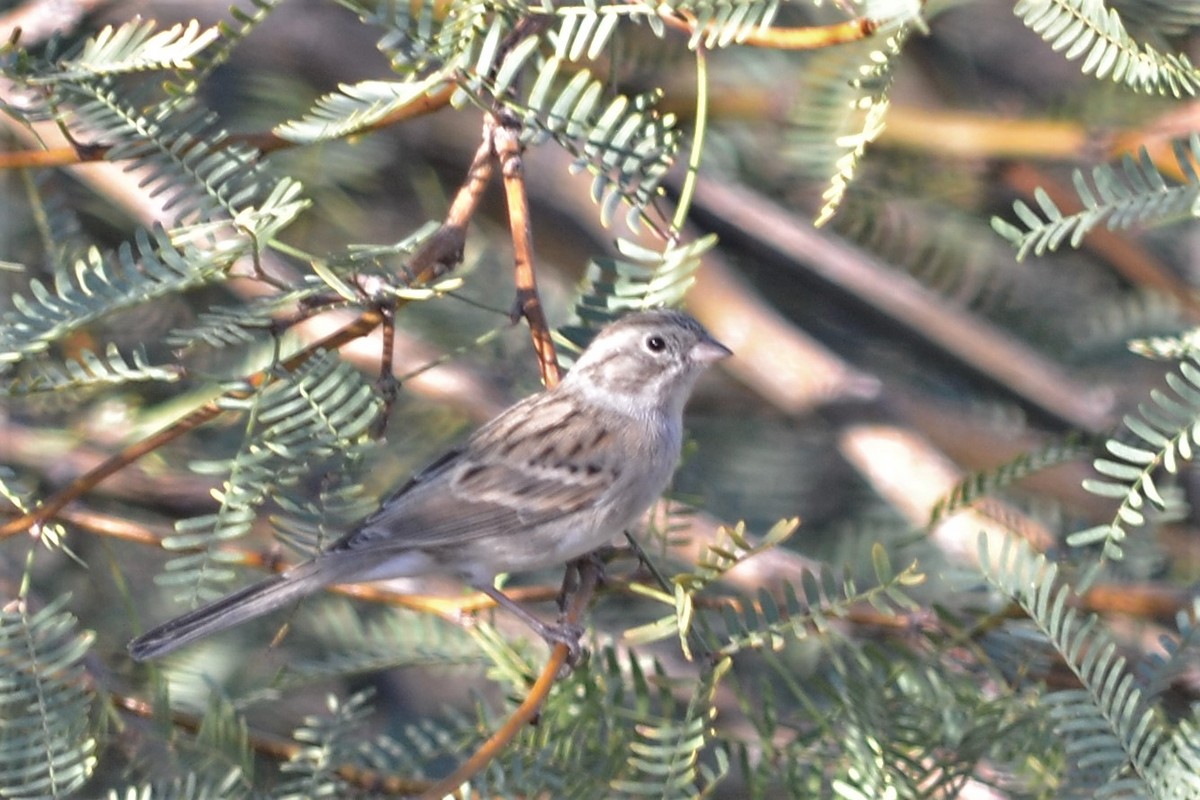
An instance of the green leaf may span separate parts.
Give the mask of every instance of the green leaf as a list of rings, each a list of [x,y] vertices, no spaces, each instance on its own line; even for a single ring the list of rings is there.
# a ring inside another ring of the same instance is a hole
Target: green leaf
[[[1112,537],[1112,525],[1107,524],[1092,527],[1069,534],[1067,538],[1068,544],[1073,547],[1084,547],[1093,545]]]
[[[94,724],[90,717],[94,691],[83,667],[94,637],[90,632],[80,631],[76,618],[64,610],[71,596],[64,594],[48,605],[31,614],[23,596],[0,609],[0,796],[16,799],[71,796],[79,791],[90,778],[97,764]]]
[[[876,579],[880,584],[886,584],[892,582],[894,578],[894,574],[886,550],[883,545],[879,543],[875,543],[872,547],[871,552],[872,563],[874,568]]]

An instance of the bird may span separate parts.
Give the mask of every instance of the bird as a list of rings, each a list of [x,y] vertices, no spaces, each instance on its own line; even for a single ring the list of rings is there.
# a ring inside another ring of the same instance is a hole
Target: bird
[[[576,653],[581,629],[544,623],[494,587],[496,575],[523,572],[569,562],[603,546],[637,520],[664,491],[677,465],[683,439],[683,409],[701,372],[732,353],[691,316],[678,310],[658,309],[629,314],[601,328],[558,385],[518,401],[407,481],[372,513],[316,557],[165,622],[130,641],[129,652],[137,662],[159,657],[201,638],[258,617],[332,584],[358,583],[430,574],[451,574],[510,610],[550,643],[565,643]]]

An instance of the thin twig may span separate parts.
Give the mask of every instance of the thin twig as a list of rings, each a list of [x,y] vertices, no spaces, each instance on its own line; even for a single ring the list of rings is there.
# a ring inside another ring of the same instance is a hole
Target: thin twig
[[[383,406],[371,431],[372,437],[378,439],[384,436],[397,397],[399,385],[394,374],[395,316],[395,304],[389,303],[380,306],[380,311],[383,316],[382,339],[377,387],[383,399]]]
[[[428,786],[428,781],[402,779],[391,775],[385,775],[353,765],[345,764],[334,768],[339,777],[356,787],[379,793],[397,796],[410,796]],[[248,731],[247,744],[255,754],[279,761],[289,761],[299,753],[303,745],[293,740],[268,735],[259,731]],[[156,719],[161,713],[154,705],[142,699],[107,689],[104,691],[117,708],[144,719]],[[204,721],[202,716],[172,709],[170,715],[172,726],[193,733],[199,733]]]
[[[527,196],[525,189],[518,127],[515,121],[489,115],[485,124],[485,138],[490,132],[492,151],[500,165],[507,203],[510,228],[514,247],[514,274],[517,294],[514,315],[523,316],[528,322],[543,381],[548,388],[556,386],[561,377],[553,344],[537,290]],[[565,643],[553,647],[551,655],[525,699],[504,724],[457,769],[421,794],[421,800],[437,800],[455,791],[494,760],[537,715],[566,662],[569,651]],[[593,560],[583,559],[574,567],[569,567],[563,582],[563,593],[569,586],[574,590],[566,616],[567,623],[578,624],[599,582],[599,567]],[[568,583],[578,569],[578,584]]]
[[[406,266],[410,273],[427,281],[435,280],[461,261],[465,244],[467,226],[478,208],[487,185],[491,179],[493,172],[491,128],[485,123],[482,142],[475,153],[465,179],[455,196],[442,225],[411,257]]]
[[[494,760],[538,713],[568,655],[567,645],[559,644],[554,647],[549,660],[525,699],[508,720],[466,761],[450,775],[431,785],[424,781],[408,780],[345,764],[337,768],[338,775],[355,786],[393,795],[410,795],[420,791],[420,800],[437,800],[451,793]],[[600,570],[597,564],[585,559],[579,563],[579,583],[566,616],[569,623],[577,624],[597,588]],[[289,760],[299,750],[300,744],[257,733],[249,737],[250,746],[257,753],[280,760]],[[109,692],[115,704],[122,709],[146,718],[154,718],[157,714],[152,705],[140,699]],[[202,722],[200,717],[172,710],[171,719],[175,726],[194,732],[199,730]]]
[[[0,169],[65,167],[86,163],[106,160],[113,145],[81,144],[76,146],[34,150],[0,152]],[[352,133],[356,137],[378,131],[399,123],[437,111],[449,104],[449,100],[456,86],[452,84],[434,93],[424,95],[385,117]],[[258,150],[261,155],[301,146],[303,143],[282,138],[271,132],[232,133],[217,143],[215,150],[248,146]],[[187,153],[186,147],[179,151],[180,156]]]
[[[242,383],[250,388],[230,391],[217,400],[210,401],[169,426],[126,448],[77,478],[33,511],[22,515],[0,526],[0,539],[10,536],[50,519],[72,501],[89,491],[106,478],[150,452],[215,418],[222,412],[219,399],[243,399],[268,380],[269,373],[261,372],[243,379]],[[428,283],[453,268],[461,260],[467,224],[477,208],[484,189],[493,172],[487,156],[491,152],[490,141],[477,154],[441,228],[413,255],[407,266],[412,284]],[[283,371],[292,371],[322,350],[333,350],[374,330],[385,318],[379,309],[368,309],[351,322],[282,362]]]
[[[437,800],[455,791],[494,760],[539,712],[567,658],[569,648],[564,644],[556,644],[547,663],[525,699],[504,724],[469,758],[453,772],[429,788],[419,796],[419,800]],[[598,585],[600,572],[599,565],[589,559],[581,559],[578,565],[579,582],[566,615],[567,623],[578,624]]]
[[[669,233],[671,240],[677,240],[686,223],[691,207],[704,149],[704,142],[708,127],[709,103],[709,79],[706,47],[701,43],[695,47],[696,69],[696,103],[693,122],[693,133],[691,146],[688,154],[687,165],[680,188],[676,211],[670,223]]]
[[[873,35],[880,26],[880,22],[863,16],[831,25],[806,27],[753,29],[736,39],[739,45],[785,50],[805,50],[818,49],[861,40]],[[659,16],[668,26],[692,36],[696,34],[698,21],[694,15],[687,11],[663,6]],[[715,24],[708,23],[701,32],[701,37],[706,37],[719,30]]]
[[[1135,583],[1100,583],[1086,593],[1069,601],[1072,607],[1098,614],[1118,613],[1135,618],[1170,620],[1190,606],[1191,596],[1186,588],[1160,586],[1151,582]],[[347,597],[433,614],[451,622],[458,622],[462,616],[494,608],[496,601],[482,593],[447,596],[400,593],[368,584],[331,585],[328,591]],[[169,531],[91,510],[68,508],[58,513],[55,518],[94,534],[144,545],[158,546]],[[722,582],[733,589],[748,592],[755,588],[765,590],[783,607],[786,595],[781,588],[783,582],[800,580],[795,570],[782,575],[756,573],[741,581],[736,571],[722,576]],[[222,562],[281,573],[291,567],[272,552],[225,546],[220,549]],[[856,625],[897,628],[911,626],[913,617],[909,615],[880,615],[867,606],[847,609],[845,620]],[[544,602],[557,598],[562,588],[547,584],[505,588],[505,593],[516,602]],[[712,608],[727,606],[740,612],[749,606],[762,613],[759,599],[726,596],[696,598],[696,606]],[[605,581],[605,591],[641,596],[633,587],[635,580],[633,575],[608,575]],[[639,554],[640,546],[631,538],[632,553],[649,568],[659,588],[670,593],[671,584]],[[770,555],[762,554],[756,558],[759,563],[770,560]]]
[[[266,736],[260,733],[256,733],[248,737],[249,746],[257,753],[280,760],[288,760],[300,749],[300,745],[292,740]],[[122,694],[107,688],[106,693],[116,707],[139,717],[152,720],[157,718],[161,712],[156,706],[142,699]],[[203,721],[200,716],[173,709],[170,713],[171,722],[177,728],[195,733],[199,731]]]
[[[514,279],[516,287],[516,298],[513,315],[523,317],[528,323],[543,382],[547,388],[553,388],[561,378],[555,349],[539,296],[533,262],[532,236],[528,210],[528,199],[524,180],[519,131],[515,120],[495,120],[493,127],[494,150],[500,166],[507,203],[508,214],[514,249]]]
[[[177,421],[141,440],[130,445],[79,477],[52,496],[36,509],[20,516],[0,526],[0,540],[45,522],[74,500],[91,490],[103,480],[147,454],[212,420],[223,412],[221,400],[244,399],[269,380],[271,373],[264,370],[243,379],[239,382],[250,387],[232,390],[200,406]],[[347,342],[370,333],[382,321],[381,313],[375,310],[366,310],[353,322],[283,361],[280,366],[286,371],[293,371],[320,351],[336,349]]]

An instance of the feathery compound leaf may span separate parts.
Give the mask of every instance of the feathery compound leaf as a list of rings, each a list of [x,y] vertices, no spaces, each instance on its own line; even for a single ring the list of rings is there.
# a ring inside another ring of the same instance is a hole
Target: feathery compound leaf
[[[641,589],[639,593],[673,607],[674,613],[625,631],[624,638],[633,643],[647,643],[677,635],[685,656],[691,657],[691,646],[688,641],[695,609],[691,599],[745,560],[774,547],[792,535],[799,526],[799,518],[781,519],[758,542],[752,542],[746,534],[744,521],[732,528],[722,525],[719,532],[719,539],[706,548],[694,570],[673,577],[674,595],[657,590]]]
[[[1082,71],[1099,79],[1109,78],[1144,93],[1194,96],[1200,88],[1200,74],[1185,55],[1162,54],[1148,45],[1140,44],[1129,35],[1116,11],[1108,8],[1102,0],[1020,0],[1013,10],[1031,30],[1037,33],[1057,51],[1065,51],[1064,56],[1068,61],[1083,57]]]
[[[695,15],[694,30],[688,44],[693,50],[701,44],[708,49],[724,47],[742,42],[750,35],[768,28],[776,15],[780,4],[777,0],[753,0],[738,2],[708,2],[702,1],[686,5]]]
[[[592,194],[601,207],[604,224],[609,224],[615,206],[628,205],[630,222],[635,226],[646,208],[660,193],[659,186],[673,160],[680,140],[673,115],[663,115],[652,109],[658,94],[632,97],[617,94],[606,101],[607,87],[587,70],[569,66],[569,58],[582,47],[592,51],[602,45],[615,23],[598,21],[582,43],[577,39],[582,23],[566,21],[558,32],[545,35],[559,52],[545,56],[543,38],[536,24],[527,30],[514,27],[517,18],[505,7],[487,3],[467,3],[451,15],[395,7],[381,14],[363,9],[367,16],[393,28],[380,47],[396,53],[396,67],[403,72],[424,77],[432,72],[457,75],[458,88],[449,102],[457,108],[469,102],[492,113],[499,104],[521,121],[526,144],[551,138],[575,157],[573,169],[586,169],[594,176]],[[645,16],[647,11],[636,6],[628,11],[635,16]],[[590,12],[576,14],[573,8],[565,17],[589,18]],[[523,99],[519,87],[531,86]]]
[[[446,83],[449,70],[444,69],[412,82],[390,81],[366,81],[351,85],[342,84],[337,91],[326,95],[317,100],[313,109],[300,119],[277,126],[274,131],[280,138],[300,144],[311,144],[344,138],[371,128],[389,116],[426,97]]]
[[[209,48],[197,59],[193,69],[181,72],[176,81],[165,85],[168,93],[183,100],[194,96],[200,87],[218,67],[227,62],[237,46],[269,16],[285,0],[248,0],[253,8],[252,12],[235,5],[229,7],[229,13],[233,21],[221,20],[216,27],[219,35],[214,46]]]
[[[35,501],[31,490],[18,481],[14,472],[7,466],[0,464],[0,497],[22,512],[28,511],[33,505]]]
[[[1162,653],[1151,652],[1147,657],[1141,672],[1146,681],[1148,696],[1158,696],[1169,690],[1173,681],[1193,666],[1200,651],[1200,598],[1193,598],[1190,607],[1186,606],[1176,614],[1175,619],[1179,634],[1177,638],[1165,635],[1157,637]]]
[[[906,588],[920,584],[925,580],[915,561],[899,573],[893,570],[885,554],[877,547],[873,554],[876,570],[888,579],[860,590],[852,577],[845,576],[840,580],[825,566],[818,573],[804,572],[799,593],[792,583],[783,583],[781,598],[761,590],[753,603],[741,604],[740,614],[737,608],[727,605],[723,607],[725,630],[713,650],[722,655],[732,655],[747,649],[779,650],[789,638],[806,638],[811,630],[823,631],[829,625],[829,618],[846,616],[854,606],[868,604],[884,614],[893,614],[897,608],[910,609],[918,606],[906,593]]]
[[[211,692],[196,737],[196,745],[203,750],[208,758],[227,764],[232,764],[232,769],[225,775],[225,783],[235,777],[241,780],[243,793],[249,786],[248,776],[253,776],[255,752],[251,744],[248,725],[240,709],[220,692]]]
[[[216,115],[188,101],[142,110],[129,102],[110,78],[101,78],[60,87],[64,103],[69,105],[88,139],[114,143],[105,156],[110,161],[125,162],[128,169],[143,168],[146,175],[140,184],[152,196],[169,193],[163,208],[172,210],[180,221],[209,220],[221,212],[235,218],[271,193],[278,183],[260,165],[260,152],[233,140],[217,125]]]
[[[882,133],[889,104],[888,97],[892,82],[892,68],[910,34],[910,26],[903,26],[889,34],[873,36],[861,42],[848,43],[805,57],[808,68],[799,73],[803,87],[795,93],[796,102],[788,111],[789,124],[785,130],[781,157],[797,167],[804,178],[826,183],[815,222],[819,226],[829,221],[837,211],[855,174],[857,167],[867,148]]]
[[[488,663],[479,647],[459,628],[429,614],[397,609],[390,613],[363,621],[348,602],[321,604],[316,622],[319,638],[323,646],[319,657],[302,653],[290,659],[280,679],[281,685],[292,685],[405,667],[433,667],[444,673],[454,666],[480,666]]]
[[[694,570],[673,577],[674,595],[656,591],[644,590],[642,594],[672,606],[674,613],[647,624],[628,629],[624,634],[625,640],[636,643],[645,643],[677,635],[684,654],[690,659],[693,652],[688,641],[694,617],[693,597],[734,567],[751,557],[774,547],[791,536],[800,524],[797,518],[779,520],[759,541],[753,542],[747,537],[744,522],[734,527],[722,526],[717,541],[706,548]]]
[[[975,503],[979,500],[1047,468],[1077,460],[1092,451],[1079,438],[1070,436],[1061,441],[1050,442],[1037,451],[1020,455],[1008,462],[990,470],[969,475],[935,504],[930,514],[930,526],[935,525],[944,518]]]
[[[28,295],[12,294],[12,310],[0,316],[0,364],[19,361],[29,355],[45,351],[52,343],[113,312],[131,308],[159,297],[170,296],[198,286],[223,280],[228,269],[241,258],[254,253],[260,241],[268,241],[307,206],[298,183],[287,178],[278,182],[259,207],[242,209],[232,222],[219,222],[165,231],[161,226],[136,231],[132,242],[125,242],[113,252],[103,253],[95,247],[74,265],[73,271],[58,273],[53,290],[34,277],[28,285]]]
[[[1200,27],[1200,2],[1196,0],[1109,0],[1111,6],[1133,27],[1143,32],[1152,32],[1167,36],[1184,34],[1191,28]]]
[[[547,37],[555,48],[555,56],[574,63],[583,59],[594,60],[599,58],[622,17],[627,15],[639,20],[638,12],[657,19],[656,9],[632,7],[626,8],[611,6],[595,7],[578,6],[555,9],[560,21],[559,28]]]
[[[731,668],[731,659],[721,658],[698,683],[682,718],[647,719],[644,715],[635,728],[639,738],[629,744],[628,768],[632,775],[615,780],[611,785],[614,790],[628,796],[650,796],[664,798],[695,798],[704,796],[712,791],[728,770],[728,759],[722,747],[715,750],[715,769],[700,763],[700,755],[709,745],[715,734],[712,723],[717,713],[712,703],[720,680]]]
[[[362,519],[378,507],[378,498],[370,495],[363,487],[370,464],[367,454],[377,446],[377,441],[369,440],[349,447],[340,455],[338,471],[322,480],[320,488],[295,494],[279,494],[273,498],[280,508],[279,512],[271,515],[270,521],[281,544],[306,559],[326,548],[343,535],[349,526]]]
[[[14,310],[0,317],[0,363],[20,361],[26,355],[45,351],[51,343],[109,313],[138,305],[157,297],[170,295],[223,277],[223,271],[236,257],[237,253],[219,256],[215,253],[202,253],[189,246],[180,249],[172,242],[169,234],[159,226],[150,230],[138,229],[132,243],[125,242],[115,252],[104,254],[94,248],[76,264],[73,275],[60,273],[52,290],[35,277],[29,284],[29,297],[18,294],[11,296]]]
[[[180,376],[181,369],[173,365],[156,366],[149,363],[144,346],[138,345],[131,353],[132,363],[123,356],[115,344],[110,343],[103,358],[87,350],[81,350],[76,358],[66,360],[61,367],[45,358],[30,365],[32,374],[19,376],[10,384],[0,387],[0,395],[23,395],[41,392],[83,388],[103,384],[122,384],[136,382],[175,382]]]
[[[720,526],[718,542],[708,545],[694,571],[676,576],[675,582],[691,592],[700,591],[734,567],[751,557],[774,547],[789,538],[799,527],[799,518],[779,520],[757,543],[747,539],[744,521],[733,527]]]
[[[371,710],[370,703],[372,692],[368,690],[356,694],[343,703],[331,694],[327,699],[328,716],[306,716],[302,727],[294,731],[294,738],[301,746],[289,760],[281,766],[281,771],[290,777],[271,794],[272,800],[305,800],[322,797],[345,797],[349,788],[338,772],[340,766],[354,762],[357,749],[356,738],[360,736]]]
[[[174,778],[170,781],[137,787],[129,787],[122,793],[115,789],[108,791],[107,800],[248,800],[252,797],[251,788],[245,775],[239,768],[234,768],[222,776],[201,776],[193,772]]]
[[[161,297],[224,279],[227,271],[237,260],[256,251],[259,242],[269,240],[308,204],[300,195],[300,184],[291,180],[281,180],[260,206],[240,211],[233,222],[218,222],[167,231],[157,225],[150,229],[137,229],[132,242],[125,242],[113,252],[103,253],[94,248],[75,264],[72,272],[60,272],[52,289],[35,277],[29,283],[29,296],[12,294],[13,311],[0,315],[0,363],[20,361],[30,354],[41,353],[53,343],[107,315]]]
[[[1069,240],[1072,247],[1078,247],[1086,233],[1105,220],[1110,231],[1140,224],[1163,224],[1195,217],[1200,199],[1200,186],[1194,165],[1200,158],[1200,134],[1193,133],[1189,139],[1174,141],[1176,159],[1187,182],[1172,185],[1154,166],[1145,148],[1140,148],[1137,160],[1127,154],[1121,162],[1121,173],[1112,165],[1098,165],[1090,172],[1094,191],[1081,171],[1074,172],[1074,184],[1084,209],[1074,214],[1064,214],[1040,188],[1037,194],[1041,215],[1022,201],[1014,202],[1014,211],[1024,226],[1014,225],[997,217],[992,220],[993,229],[1018,248],[1017,259],[1022,259],[1030,252],[1039,255],[1056,250],[1064,240]]]
[[[56,71],[41,74],[30,82],[36,84],[69,81],[91,81],[100,76],[163,69],[190,69],[197,54],[218,38],[218,31],[214,28],[202,29],[196,19],[156,33],[157,21],[151,20],[143,21],[136,19],[117,27],[107,26],[98,34],[85,42],[77,55],[63,59],[58,62]]]
[[[391,61],[392,70],[407,78],[417,78],[446,67],[466,63],[465,53],[474,45],[474,41],[487,29],[488,19],[496,10],[497,4],[478,2],[461,2],[455,5],[453,14],[445,14],[445,6],[433,0],[408,3],[382,3],[347,0],[344,4],[357,12],[365,22],[383,31],[378,47]]]
[[[203,344],[214,348],[237,347],[257,341],[264,341],[272,335],[277,324],[275,314],[296,309],[297,302],[323,289],[323,285],[308,291],[302,290],[255,298],[244,305],[217,306],[201,313],[191,327],[173,329],[164,340],[169,347],[188,348]]]
[[[564,326],[556,332],[556,339],[566,347],[560,348],[560,359],[568,366],[574,354],[582,351],[599,328],[629,311],[677,305],[692,284],[703,255],[716,244],[716,236],[710,235],[685,245],[670,245],[662,252],[645,248],[629,240],[619,239],[616,244],[622,258],[595,258],[590,261],[574,307],[575,322]]]
[[[83,660],[92,642],[92,634],[79,631],[76,618],[62,609],[70,599],[68,594],[32,615],[22,598],[0,609],[0,796],[7,798],[65,797],[77,791],[91,775],[96,765],[95,747],[89,715],[92,698],[86,687]]]
[[[951,674],[934,665],[929,655],[832,634],[812,641],[806,652],[820,651],[823,668],[798,674],[794,653],[778,654],[762,651],[755,658],[767,671],[742,684],[730,681],[758,736],[747,741],[750,751],[735,752],[748,786],[739,788],[738,797],[769,798],[782,797],[905,798],[960,797],[963,785],[982,765],[1005,759],[1002,749],[1014,744],[1017,761],[1038,749],[1055,747],[1049,731],[1031,729],[1032,718],[1014,719],[1011,698],[998,702],[978,700],[978,673]]]
[[[1109,783],[1114,775],[1129,775],[1127,787],[1151,797],[1175,797],[1173,785],[1185,768],[1176,749],[1161,746],[1165,737],[1164,719],[1125,669],[1125,659],[1116,655],[1116,645],[1101,628],[1096,615],[1082,617],[1067,605],[1070,588],[1057,585],[1057,568],[1042,555],[1032,553],[1027,544],[1007,536],[999,554],[990,554],[987,536],[981,535],[978,541],[981,569],[986,579],[1020,607],[1057,650],[1084,688],[1054,693],[1049,700],[1057,731],[1062,735],[1071,763],[1071,788],[1087,794]]]
[[[507,97],[496,98],[521,120],[526,141],[532,143],[551,138],[575,157],[572,169],[585,169],[593,175],[592,197],[602,208],[602,222],[607,226],[611,221],[612,208],[622,203],[629,207],[628,223],[635,227],[646,207],[659,195],[659,187],[674,159],[680,139],[673,115],[659,113],[652,107],[658,99],[657,94],[635,96],[615,95],[605,101],[606,87],[585,69],[574,69],[564,83],[560,77],[566,72],[564,59],[552,55],[537,67],[537,74],[525,100]],[[486,106],[489,98],[479,97],[475,102]]]
[[[246,405],[251,415],[252,429],[235,456],[225,463],[192,465],[194,469],[227,474],[221,489],[215,493],[221,505],[216,512],[178,521],[175,534],[162,540],[164,549],[192,551],[171,560],[157,580],[160,584],[185,587],[182,598],[193,604],[220,593],[221,585],[233,578],[232,570],[223,566],[228,559],[221,548],[230,541],[245,535],[251,528],[258,508],[269,496],[294,483],[322,459],[353,454],[382,407],[371,386],[357,370],[339,359],[336,353],[326,352],[308,361],[304,366],[256,394]]]
[[[1175,391],[1174,396],[1158,390],[1151,391],[1151,403],[1140,403],[1137,416],[1125,416],[1124,425],[1143,444],[1135,445],[1112,439],[1105,446],[1112,458],[1097,458],[1093,468],[1106,479],[1088,479],[1082,484],[1086,490],[1101,497],[1118,498],[1121,502],[1112,522],[1074,533],[1067,540],[1072,547],[1101,545],[1104,559],[1120,560],[1125,556],[1121,544],[1128,534],[1127,527],[1146,524],[1145,507],[1147,502],[1162,512],[1168,507],[1154,475],[1160,471],[1172,476],[1178,472],[1181,464],[1190,461],[1200,432],[1200,392],[1196,389],[1195,380],[1200,374],[1194,361],[1180,362],[1178,372],[1168,375],[1168,384]]]

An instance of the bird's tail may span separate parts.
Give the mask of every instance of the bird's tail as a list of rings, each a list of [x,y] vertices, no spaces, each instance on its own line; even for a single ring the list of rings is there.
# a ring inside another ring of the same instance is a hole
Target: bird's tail
[[[260,616],[313,592],[332,581],[328,571],[316,568],[316,562],[310,562],[250,586],[172,619],[136,638],[129,645],[129,652],[135,660],[144,661],[161,656],[195,640]]]

